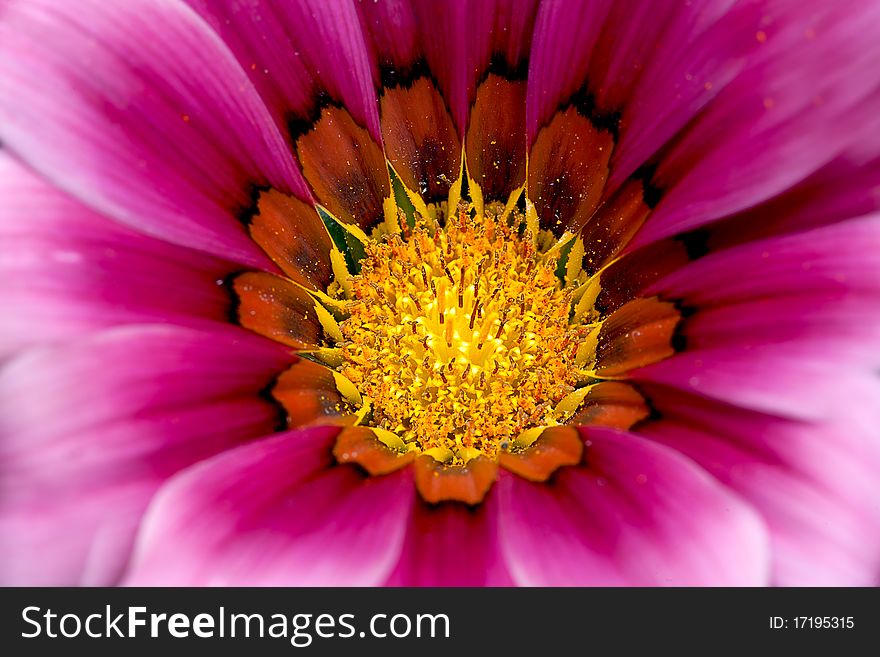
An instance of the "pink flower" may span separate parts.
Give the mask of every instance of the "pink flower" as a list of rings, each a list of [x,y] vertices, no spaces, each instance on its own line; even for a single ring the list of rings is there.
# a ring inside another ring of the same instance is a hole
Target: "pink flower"
[[[0,0],[0,300],[0,574],[5,584],[343,585],[872,585],[880,578],[880,120],[880,3],[867,0],[712,0],[645,2],[494,0],[346,2],[214,0]]]

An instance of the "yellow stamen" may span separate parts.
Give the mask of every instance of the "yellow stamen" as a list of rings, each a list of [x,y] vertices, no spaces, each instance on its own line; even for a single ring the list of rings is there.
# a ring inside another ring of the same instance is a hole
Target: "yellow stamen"
[[[451,463],[464,463],[480,454],[493,458],[529,429],[557,424],[571,416],[571,404],[559,404],[579,380],[576,351],[565,347],[581,338],[569,323],[572,295],[556,277],[556,258],[534,251],[531,234],[518,235],[524,218],[514,212],[503,215],[494,208],[472,218],[472,208],[463,207],[440,231],[419,215],[407,241],[395,237],[368,248],[359,275],[348,278],[354,302],[346,304],[351,316],[339,324],[343,339],[338,343],[344,357],[339,372],[354,384],[372,410],[372,424],[399,437],[407,449],[439,455]]]

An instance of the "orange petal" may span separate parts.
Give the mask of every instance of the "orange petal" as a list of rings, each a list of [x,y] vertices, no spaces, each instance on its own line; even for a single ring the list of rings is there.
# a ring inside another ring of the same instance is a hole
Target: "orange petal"
[[[236,299],[234,314],[236,320],[240,325],[264,336],[295,348],[312,348],[323,345],[324,333],[315,310],[315,301],[307,291],[288,280],[265,272],[246,272],[233,278],[232,286]]]
[[[583,115],[573,105],[555,114],[552,120],[538,134],[529,154],[528,197],[535,205],[542,228],[551,230],[558,235],[568,230],[577,231],[587,222],[598,206],[609,172],[609,162],[615,139],[609,131],[597,128],[590,119]]]
[[[640,180],[630,179],[599,208],[595,214],[583,227],[580,234],[586,248],[583,263],[584,269],[590,276],[615,256],[627,245],[644,223],[651,211],[644,198],[644,186]]]
[[[554,426],[546,429],[533,444],[524,450],[516,452],[499,451],[499,464],[506,469],[524,478],[537,482],[546,481],[559,467],[579,464],[583,454],[584,444],[577,429],[570,426]]]
[[[325,290],[333,278],[330,255],[332,244],[331,239],[320,217],[312,204],[271,189],[259,194],[255,213],[249,222],[248,230],[252,238],[282,270],[291,279],[313,290]]]
[[[415,460],[415,476],[416,486],[424,500],[429,503],[437,503],[447,501],[458,501],[473,505],[480,504],[497,477],[497,464],[484,457],[478,457],[461,466],[447,466],[426,455],[422,455]]]
[[[354,423],[355,418],[349,405],[338,390],[333,374],[328,368],[308,360],[301,359],[279,376],[270,394],[287,410],[287,425],[293,427],[314,424]]]
[[[647,418],[651,415],[651,409],[644,397],[630,385],[626,383],[613,381],[599,382],[591,387],[578,411],[570,418],[569,423],[573,425],[597,425],[623,429],[628,429],[638,422]]]
[[[452,185],[459,177],[461,161],[461,143],[450,113],[441,95],[430,78],[423,76],[400,82],[393,86],[385,86],[380,97],[380,120],[385,153],[401,180],[411,191],[419,193],[427,204],[445,201]]]
[[[471,111],[465,146],[469,175],[479,186],[485,201],[506,201],[512,191],[525,182],[526,138],[525,117],[526,80],[511,80],[491,72],[477,89],[475,102]]]
[[[412,462],[415,457],[415,452],[400,453],[389,448],[379,440],[370,428],[363,426],[345,427],[338,436],[332,452],[339,463],[355,463],[359,465],[371,475],[377,476],[387,474],[397,470]]]
[[[623,376],[630,370],[650,364],[671,356],[677,350],[675,342],[679,325],[682,319],[680,311],[675,304],[653,297],[636,299],[622,306],[604,321],[599,332],[596,354],[595,370],[601,376]]]
[[[296,139],[296,150],[305,177],[318,199],[328,210],[345,223],[353,223],[366,231],[384,220],[383,201],[390,193],[390,183],[385,159],[381,147],[375,142],[366,129],[356,123],[347,110],[328,104],[321,112],[320,116],[310,129]]]

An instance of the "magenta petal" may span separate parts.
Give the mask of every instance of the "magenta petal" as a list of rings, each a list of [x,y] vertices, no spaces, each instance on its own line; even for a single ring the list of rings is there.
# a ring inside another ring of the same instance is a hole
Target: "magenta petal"
[[[166,326],[139,326],[107,330],[57,348],[33,349],[6,363],[0,373],[0,578],[5,583],[35,585],[114,584],[127,562],[132,538],[143,510],[156,488],[177,470],[248,439],[272,431],[278,420],[277,410],[257,394],[289,360],[284,348],[238,329],[197,330]]]
[[[697,227],[752,206],[786,190],[835,157],[852,142],[853,136],[876,121],[878,110],[876,63],[880,58],[880,8],[875,3],[855,2],[820,3],[802,2],[785,11],[769,11],[753,32],[754,51],[743,71],[729,83],[664,154],[652,182],[666,191],[661,202],[633,244],[639,245]],[[804,94],[803,81],[809,80],[809,92]],[[707,77],[705,82],[713,86],[716,81]]]
[[[409,468],[381,477],[369,477],[354,467],[337,465],[331,453],[338,428],[323,427],[285,433],[235,449],[186,471],[167,484],[157,496],[147,514],[127,582],[133,585],[373,585],[381,583],[392,569],[404,539],[407,518],[415,495]]]
[[[807,232],[757,241],[714,253],[691,263],[652,285],[645,294],[659,294],[699,306],[727,304],[764,298],[810,293],[845,292],[876,295],[880,290],[880,213]]]
[[[283,133],[287,134],[291,114],[301,118],[311,117],[322,93],[343,104],[357,121],[368,128],[376,142],[381,142],[370,60],[354,3],[344,0],[326,0],[319,2],[304,0],[252,0],[245,3],[238,0],[187,0],[216,30],[234,53],[265,101]]]
[[[479,507],[472,508],[456,503],[429,505],[419,501],[415,505],[400,560],[386,584],[396,586],[509,586],[513,584],[501,554],[498,535],[498,510],[497,495],[491,493]]]
[[[603,23],[611,5],[607,0],[596,2],[581,1],[573,2],[543,2],[539,8],[535,24],[529,68],[526,117],[529,143],[533,142],[540,128],[547,123],[560,104],[564,104],[586,81],[589,57],[601,33]]]
[[[380,67],[389,65],[403,76],[421,60],[426,63],[448,106],[459,133],[463,134],[467,119],[470,98],[474,89],[474,73],[469,64],[471,45],[468,39],[470,21],[468,0],[452,0],[448,2],[435,2],[431,0],[389,0],[381,2],[366,2],[358,3],[362,26],[376,66],[374,74],[380,83]]]
[[[832,424],[809,424],[788,421],[664,389],[652,388],[646,390],[662,418],[643,427],[641,433],[691,457],[761,511],[771,535],[773,583],[786,586],[825,585],[850,586],[876,585],[880,571],[880,505],[880,446],[876,443],[877,411],[870,407],[851,406]]]
[[[194,12],[181,3],[135,0],[124,2],[39,0],[5,4],[0,31],[0,139],[31,166],[90,207],[149,234],[249,264],[264,266],[268,261],[247,236],[236,216],[251,207],[253,186],[266,184],[307,196],[307,190],[287,146],[247,76],[217,36]]]
[[[208,319],[226,321],[230,298],[221,281],[235,266],[202,253],[140,235],[98,215],[40,179],[6,154],[0,153],[0,268],[0,307],[7,309],[0,325],[0,359],[26,347],[70,338],[117,324],[157,321],[179,323]]]
[[[767,582],[769,557],[766,530],[757,514],[734,494],[685,457],[635,435],[604,429],[581,429],[587,443],[586,465],[560,471],[552,485],[531,483],[509,474],[499,480],[502,549],[514,579],[522,585],[761,585]]]
[[[876,362],[876,357],[869,355],[861,362],[840,361],[838,350],[825,351],[821,344],[795,342],[746,344],[736,342],[722,347],[688,350],[659,362],[631,372],[631,377],[637,382],[660,383],[690,392],[747,408],[781,416],[814,421],[838,418],[841,410],[862,404],[869,406],[876,405],[880,389],[880,383],[865,363]]]

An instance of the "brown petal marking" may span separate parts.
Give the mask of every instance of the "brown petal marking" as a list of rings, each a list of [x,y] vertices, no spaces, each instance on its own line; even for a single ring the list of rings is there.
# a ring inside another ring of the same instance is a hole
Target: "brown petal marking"
[[[682,242],[670,239],[657,242],[626,254],[618,260],[607,267],[600,275],[599,281],[601,289],[595,303],[596,309],[603,315],[614,311],[644,291],[651,284],[690,261],[687,248]]]
[[[651,414],[651,409],[644,397],[629,384],[615,381],[595,383],[590,389],[577,412],[570,418],[569,425],[595,425],[611,427],[621,429],[629,429],[638,422],[648,418]]]
[[[295,348],[311,348],[323,345],[324,333],[315,310],[315,301],[307,291],[287,279],[264,272],[246,272],[235,277],[231,285],[236,298],[235,319],[242,326],[264,336]]]
[[[599,129],[573,105],[555,114],[552,120],[539,132],[529,154],[528,197],[535,205],[542,228],[549,229],[559,236],[567,230],[576,231],[586,223],[598,207],[609,172],[609,162],[615,141],[609,131]]]
[[[371,475],[377,476],[387,474],[397,470],[412,462],[415,457],[415,452],[401,453],[391,449],[381,442],[369,427],[359,426],[344,428],[338,436],[333,451],[335,457],[339,463],[351,463],[358,464]]]
[[[630,370],[650,364],[671,356],[677,349],[676,336],[682,317],[676,304],[653,297],[635,299],[625,304],[605,320],[599,332],[595,369],[600,376],[623,376]]]
[[[416,486],[423,499],[429,503],[437,503],[447,501],[458,501],[473,505],[480,504],[497,477],[497,464],[482,456],[472,460],[462,466],[447,466],[426,455],[422,455],[415,460],[415,476]]]
[[[257,202],[256,212],[251,219],[248,228],[252,238],[282,270],[291,279],[313,290],[324,291],[333,278],[330,255],[332,244],[330,237],[320,217],[312,204],[271,189],[260,193]]]
[[[499,452],[499,465],[524,478],[537,482],[546,481],[560,467],[579,464],[582,458],[584,445],[577,429],[571,426],[554,426],[546,429],[533,444],[524,450],[516,452]]]
[[[272,396],[284,407],[287,413],[287,423],[289,427],[294,427],[317,424],[337,424],[354,423],[355,417],[349,405],[337,389],[333,373],[326,367],[312,361],[301,359],[279,376],[271,391]]]
[[[431,79],[423,76],[408,83],[383,89],[380,99],[380,120],[386,156],[403,182],[409,189],[420,194],[427,204],[445,201],[452,185],[459,177],[461,161],[461,143],[451,116],[441,95]]]
[[[332,105],[324,107],[313,127],[296,140],[296,151],[305,176],[319,202],[343,222],[355,224],[367,231],[384,220],[383,201],[390,193],[390,183],[385,159],[380,146],[375,142],[366,129],[358,125],[346,110]]]
[[[522,185],[525,180],[526,139],[525,120],[525,104],[526,82],[522,80],[510,80],[491,72],[477,90],[475,101],[471,111],[465,146],[470,177],[480,186],[485,201],[506,201],[513,190]]]
[[[630,179],[603,204],[581,230],[581,236],[586,246],[586,251],[583,261],[583,268],[590,275],[594,273],[615,256],[628,244],[644,223],[651,211],[644,199],[644,186],[640,180]]]

